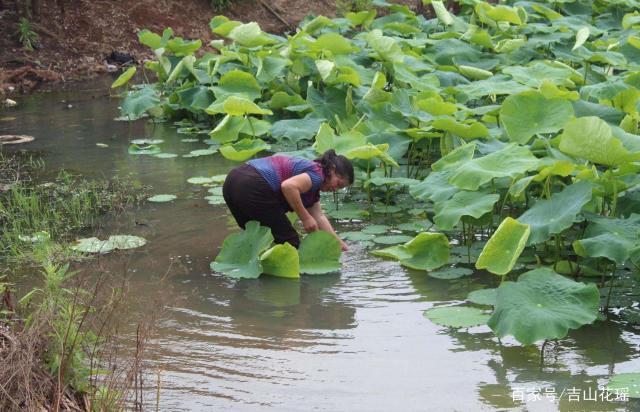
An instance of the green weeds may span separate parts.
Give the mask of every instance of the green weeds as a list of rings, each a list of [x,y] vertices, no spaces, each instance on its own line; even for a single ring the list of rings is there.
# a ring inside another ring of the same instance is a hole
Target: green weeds
[[[17,30],[18,39],[24,49],[31,51],[33,51],[39,40],[38,34],[36,33],[32,24],[28,19],[23,17],[24,18],[20,18],[18,25],[18,32]]]

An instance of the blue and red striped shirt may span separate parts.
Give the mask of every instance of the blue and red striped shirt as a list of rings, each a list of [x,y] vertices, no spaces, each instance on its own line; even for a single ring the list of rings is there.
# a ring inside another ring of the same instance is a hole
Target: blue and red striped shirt
[[[305,208],[310,207],[320,199],[319,191],[324,178],[322,166],[317,162],[302,158],[275,155],[273,156],[250,160],[247,163],[256,169],[269,185],[275,192],[281,192],[281,183],[289,178],[303,173],[307,173],[311,179],[312,186],[310,190],[301,194],[302,202]]]

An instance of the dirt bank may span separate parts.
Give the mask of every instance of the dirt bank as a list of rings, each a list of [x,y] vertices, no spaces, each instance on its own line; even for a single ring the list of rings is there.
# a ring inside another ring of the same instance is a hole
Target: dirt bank
[[[213,10],[209,0],[140,0],[136,2],[96,0],[59,0],[41,1],[38,15],[33,18],[33,27],[38,35],[35,51],[25,50],[18,40],[19,15],[17,5],[25,2],[17,0],[9,1],[0,1],[0,93],[27,93],[36,89],[42,84],[90,77],[107,71],[107,57],[114,51],[132,55],[138,62],[151,55],[149,51],[137,41],[137,32],[145,28],[158,32],[170,26],[179,37],[201,39],[206,43],[213,38],[207,24],[214,15],[223,14],[232,19],[248,22],[257,21],[265,31],[281,33],[294,27],[308,14],[334,16],[335,12],[335,0],[234,0],[229,8],[219,12]],[[418,3],[414,0],[396,2],[414,5]]]

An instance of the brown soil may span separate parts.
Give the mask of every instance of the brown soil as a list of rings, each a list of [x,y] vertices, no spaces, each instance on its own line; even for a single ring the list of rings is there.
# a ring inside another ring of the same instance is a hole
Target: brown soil
[[[39,37],[38,48],[33,51],[24,50],[18,41],[17,31],[19,16],[16,5],[24,0],[0,1],[0,98],[9,91],[16,93],[33,91],[42,84],[91,77],[107,71],[106,57],[114,51],[132,54],[138,63],[151,56],[150,51],[138,43],[137,32],[145,28],[160,33],[165,27],[171,27],[177,36],[190,39],[200,38],[206,45],[213,37],[207,24],[215,14],[223,14],[231,19],[246,22],[257,21],[265,32],[282,33],[294,28],[307,14],[334,16],[335,12],[335,0],[234,0],[228,9],[218,12],[213,11],[209,0],[141,0],[133,2],[121,0],[57,0],[41,1],[40,11],[34,19],[34,27]],[[396,0],[395,2],[415,6],[420,0]]]

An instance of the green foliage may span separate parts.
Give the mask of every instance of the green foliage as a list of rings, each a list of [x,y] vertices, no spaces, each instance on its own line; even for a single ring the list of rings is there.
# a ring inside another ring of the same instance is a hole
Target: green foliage
[[[27,18],[21,17],[18,24],[18,29],[17,33],[18,39],[24,49],[31,51],[33,51],[35,47],[39,40],[38,34],[36,33],[32,24]]]
[[[231,6],[232,2],[231,0],[210,0],[210,4],[213,11],[218,12],[228,8]]]
[[[336,9],[336,13],[340,15],[345,15],[350,12],[356,12],[367,11],[372,8],[372,0],[335,0]]]

